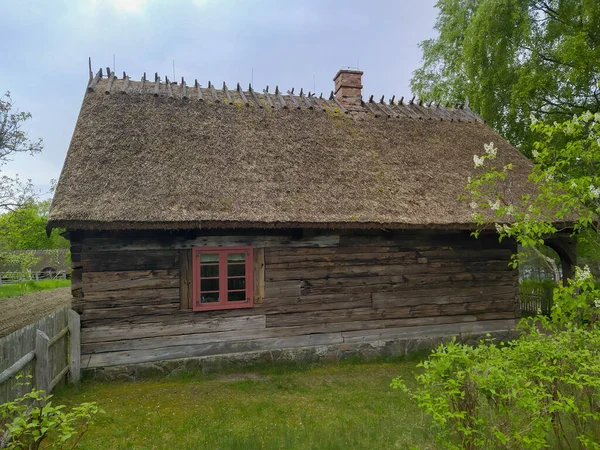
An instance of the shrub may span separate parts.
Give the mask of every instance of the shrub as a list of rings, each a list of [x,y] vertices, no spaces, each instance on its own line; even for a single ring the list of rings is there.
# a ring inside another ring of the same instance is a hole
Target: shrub
[[[23,449],[36,450],[41,448],[42,443],[46,444],[45,448],[60,449],[67,448],[71,449],[75,448],[86,431],[91,420],[96,414],[103,411],[94,403],[83,403],[66,412],[64,405],[53,405],[51,399],[53,395],[46,395],[44,391],[33,389],[32,391],[12,401],[0,405],[0,449],[10,449],[19,450]]]
[[[597,321],[600,304],[600,292],[596,288],[589,272],[585,269],[577,269],[576,276],[568,286],[556,288],[554,292],[555,304],[550,317],[538,317],[521,321],[521,337],[507,343],[496,343],[488,338],[474,347],[452,341],[435,349],[428,359],[418,365],[425,370],[416,376],[417,388],[411,391],[400,377],[393,380],[392,386],[406,391],[432,419],[439,440],[446,448],[481,449],[504,449],[579,448],[600,449],[600,328]]]

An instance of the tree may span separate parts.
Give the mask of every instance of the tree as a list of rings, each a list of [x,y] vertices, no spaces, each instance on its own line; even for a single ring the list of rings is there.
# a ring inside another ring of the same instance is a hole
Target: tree
[[[471,108],[515,145],[530,152],[533,139],[531,131],[522,126],[529,121],[531,114],[546,122],[563,121],[587,111],[600,112],[600,3],[596,0],[438,0],[439,13],[435,27],[440,36],[422,42],[423,66],[415,71],[411,83],[412,90],[422,98],[428,98],[451,102],[468,98]]]
[[[0,210],[15,208],[23,205],[34,198],[34,192],[31,180],[21,180],[18,176],[13,178],[2,173],[2,167],[8,163],[14,155],[21,153],[28,153],[33,155],[42,151],[42,140],[32,141],[23,130],[24,123],[31,118],[31,114],[27,112],[22,112],[16,109],[14,102],[8,91],[0,99]]]
[[[69,247],[69,242],[59,234],[64,230],[57,229],[53,229],[49,236],[46,234],[46,225],[49,208],[49,201],[36,202],[29,202],[18,208],[6,212],[0,215],[0,251],[5,250],[33,250],[67,248]]]

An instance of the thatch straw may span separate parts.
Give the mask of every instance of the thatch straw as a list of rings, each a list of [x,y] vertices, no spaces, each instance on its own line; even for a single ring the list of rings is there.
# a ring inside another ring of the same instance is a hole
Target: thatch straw
[[[466,202],[458,200],[468,177],[473,175],[473,154],[482,155],[484,143],[494,142],[498,150],[498,166],[512,161],[511,190],[515,197],[528,190],[525,181],[532,164],[469,110],[411,105],[386,105],[398,115],[381,114],[377,118],[363,107],[343,113],[338,107],[310,108],[300,100],[297,109],[286,95],[287,110],[280,106],[259,108],[256,99],[268,106],[263,94],[245,92],[246,101],[242,101],[238,90],[229,91],[233,104],[213,101],[209,89],[201,89],[203,101],[195,94],[183,99],[181,85],[171,84],[172,98],[163,82],[155,98],[153,83],[127,82],[126,95],[122,95],[124,80],[113,81],[110,95],[106,95],[107,82],[104,78],[86,94],[51,208],[49,226],[61,226],[73,229],[125,229],[224,227],[286,227],[290,226],[372,228],[413,228],[426,227],[473,228],[472,211]],[[223,100],[226,94],[219,89],[216,94]]]

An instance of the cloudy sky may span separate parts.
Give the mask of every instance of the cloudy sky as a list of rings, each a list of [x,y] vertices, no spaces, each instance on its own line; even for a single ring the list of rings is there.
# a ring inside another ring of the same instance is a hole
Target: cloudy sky
[[[33,118],[26,126],[31,138],[41,137],[44,141],[44,152],[34,157],[21,155],[3,169],[6,173],[32,179],[40,190],[47,189],[50,179],[58,179],[75,124],[88,79],[88,55],[92,58],[94,72],[100,67],[113,66],[113,54],[117,75],[125,71],[136,80],[145,72],[172,76],[174,62],[175,78],[198,79],[205,84],[209,80],[234,86],[238,81],[246,85],[251,81],[258,87],[279,85],[284,91],[293,87],[329,93],[333,87],[332,78],[338,69],[345,66],[358,67],[365,72],[363,95],[410,95],[408,84],[412,71],[418,67],[421,55],[417,43],[434,35],[435,0],[253,0],[1,0],[0,7],[3,30],[0,46],[0,92],[10,91],[20,110],[32,112]]]

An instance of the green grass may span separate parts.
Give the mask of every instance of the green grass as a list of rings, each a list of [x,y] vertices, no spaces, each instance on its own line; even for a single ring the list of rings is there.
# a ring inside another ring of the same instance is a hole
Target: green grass
[[[0,288],[0,298],[10,297],[22,295],[38,291],[54,289],[64,287],[69,287],[71,284],[70,280],[58,279],[52,280],[42,280],[38,281],[32,280],[20,283],[12,284],[3,284]]]
[[[83,449],[244,449],[418,449],[435,448],[426,420],[414,404],[401,392],[390,388],[391,379],[399,374],[412,381],[416,361],[397,360],[393,361],[359,362],[353,361],[307,366],[270,366],[254,368],[245,372],[220,373],[215,375],[183,374],[174,379],[133,382],[111,382],[85,381],[77,387],[67,387],[57,392],[55,402],[72,405],[86,401],[97,401],[107,414],[97,416],[78,448]]]

